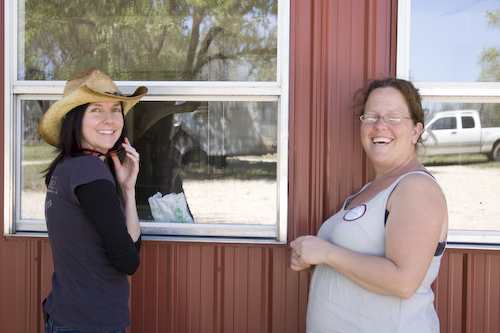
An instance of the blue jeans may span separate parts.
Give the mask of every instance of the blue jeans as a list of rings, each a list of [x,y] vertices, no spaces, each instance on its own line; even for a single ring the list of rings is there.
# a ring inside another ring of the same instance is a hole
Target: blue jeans
[[[52,317],[49,317],[48,321],[44,322],[45,332],[46,333],[56,333],[60,332],[71,333],[79,333],[79,331],[76,331],[69,328],[65,327],[54,321]],[[106,333],[125,333],[125,330],[119,330],[121,331],[109,332],[103,332]]]

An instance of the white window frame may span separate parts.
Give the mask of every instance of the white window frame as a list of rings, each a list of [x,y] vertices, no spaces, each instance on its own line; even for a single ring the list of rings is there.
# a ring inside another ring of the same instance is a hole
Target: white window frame
[[[500,82],[421,82],[411,81],[418,88],[424,102],[451,102],[470,103],[474,102],[479,103],[500,103]],[[398,0],[397,36],[396,65],[396,76],[402,79],[409,80],[410,72],[409,68],[410,48],[410,42],[411,0]],[[500,231],[466,230],[454,230],[450,229],[448,233],[448,242],[451,247],[462,248],[499,249],[500,243]]]
[[[287,240],[288,187],[289,79],[289,49],[290,0],[278,0],[278,39],[277,62],[277,80],[273,82],[208,82],[116,81],[118,88],[126,94],[131,94],[137,86],[147,86],[149,91],[142,101],[278,101],[278,140],[276,224],[271,226],[218,224],[192,224],[140,222],[144,234],[156,233],[154,236],[144,236],[148,240],[167,240],[201,242],[276,243],[285,244]],[[38,236],[47,237],[45,220],[20,220],[20,214],[21,132],[21,100],[57,100],[61,98],[66,81],[27,81],[17,80],[17,28],[18,6],[22,1],[5,1],[5,76],[4,129],[5,133],[4,158],[4,235]]]

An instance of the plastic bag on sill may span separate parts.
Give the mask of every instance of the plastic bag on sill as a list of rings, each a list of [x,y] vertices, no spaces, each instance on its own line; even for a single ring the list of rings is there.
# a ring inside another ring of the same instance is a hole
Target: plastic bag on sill
[[[171,193],[164,196],[158,191],[156,194],[148,198],[151,212],[153,217],[156,222],[166,222],[189,223],[195,223],[188,209],[187,202],[183,193]]]

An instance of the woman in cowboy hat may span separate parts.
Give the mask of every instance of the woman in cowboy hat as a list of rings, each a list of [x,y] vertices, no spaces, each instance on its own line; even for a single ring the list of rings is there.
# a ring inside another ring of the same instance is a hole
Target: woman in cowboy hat
[[[139,265],[139,253],[141,241],[135,198],[135,185],[139,169],[139,154],[131,145],[125,134],[125,114],[147,93],[147,88],[139,87],[132,96],[123,96],[111,79],[97,69],[93,68],[72,76],[65,87],[62,99],[51,106],[40,120],[39,133],[42,139],[57,148],[58,154],[47,170],[46,177],[47,192],[45,211],[48,233],[53,254],[54,270],[52,278],[52,289],[44,305],[45,332],[59,331],[64,326],[68,332],[123,332],[130,323],[128,303],[129,287],[127,276],[133,274]],[[125,156],[122,163],[117,154],[124,150]]]

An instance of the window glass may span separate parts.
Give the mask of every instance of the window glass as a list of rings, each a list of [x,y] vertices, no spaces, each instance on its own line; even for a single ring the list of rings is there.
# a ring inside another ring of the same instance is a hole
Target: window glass
[[[437,118],[444,115],[448,118],[442,118],[435,121],[452,118],[449,114],[453,112],[454,118],[459,119],[463,113],[467,115],[461,119],[473,119],[476,125],[474,128],[468,128],[462,132],[460,128],[452,131],[435,131],[434,126],[424,134],[424,147],[419,147],[420,157],[427,169],[435,176],[443,190],[447,199],[449,214],[449,229],[456,230],[471,230],[500,231],[500,225],[497,220],[500,214],[498,182],[491,180],[500,179],[500,124],[498,120],[498,112],[500,104],[472,103],[424,103],[424,107],[431,111],[427,117],[426,128]]]
[[[456,129],[457,128],[456,123],[456,118],[454,117],[448,117],[437,120],[432,126],[432,129],[435,130],[454,129]]]
[[[137,197],[140,219],[150,221],[177,222],[164,218],[155,218],[152,204],[149,200],[151,196],[160,193],[162,197],[171,193],[183,193],[185,197],[192,217],[195,223],[216,223],[272,225],[276,224],[276,203],[277,185],[276,181],[277,155],[277,102],[198,101],[194,102],[140,102],[127,117],[128,123],[133,122],[133,143],[141,155],[141,172],[138,180]]]
[[[500,72],[498,68],[500,61],[500,5],[499,1],[443,0],[420,0],[411,2],[410,37],[410,52],[409,56],[410,80],[422,82],[455,82],[500,81]]]
[[[12,217],[3,233],[45,232],[44,209],[45,188],[43,174],[55,156],[55,149],[41,140],[37,132],[38,121],[53,102],[61,98],[65,83],[73,74],[96,66],[113,79],[124,94],[130,94],[137,86],[147,86],[150,92],[126,116],[128,137],[141,154],[140,170],[137,183],[137,206],[143,234],[159,240],[171,237],[201,241],[286,242],[287,228],[288,67],[279,68],[289,60],[289,8],[287,1],[269,0],[236,1],[232,0],[162,0],[158,1],[136,0],[85,1],[79,0],[18,0],[10,8],[11,26],[6,37],[8,68],[14,68],[15,75],[7,77],[11,98],[6,99],[6,110],[14,110],[5,115],[6,178],[12,182],[5,187],[4,200],[6,215]]]
[[[20,215],[21,219],[44,219],[44,204],[46,189],[43,176],[44,171],[55,157],[55,148],[45,143],[38,135],[38,123],[43,114],[54,101],[30,100],[28,101],[22,101],[22,120],[23,130],[22,134],[21,165],[21,207]]]
[[[461,118],[462,122],[462,128],[467,129],[476,127],[475,126],[474,117],[463,117]]]
[[[19,80],[68,80],[71,75],[95,66],[115,81],[277,81],[277,0],[255,0],[245,1],[223,0],[216,1],[206,0],[193,1],[187,0],[121,0],[99,1],[77,0],[66,1],[54,0],[19,0],[17,51],[17,76]]]
[[[224,101],[150,102],[145,101],[136,105],[126,116],[129,138],[141,156],[141,169],[137,183],[137,204],[140,220],[144,222],[152,222],[216,224],[277,225],[277,127],[278,109],[277,102]],[[46,189],[44,184],[43,173],[55,155],[54,148],[39,138],[37,131],[38,121],[50,105],[49,101],[38,100],[34,101],[22,101],[23,133],[22,156],[21,219],[44,219],[44,201]]]

